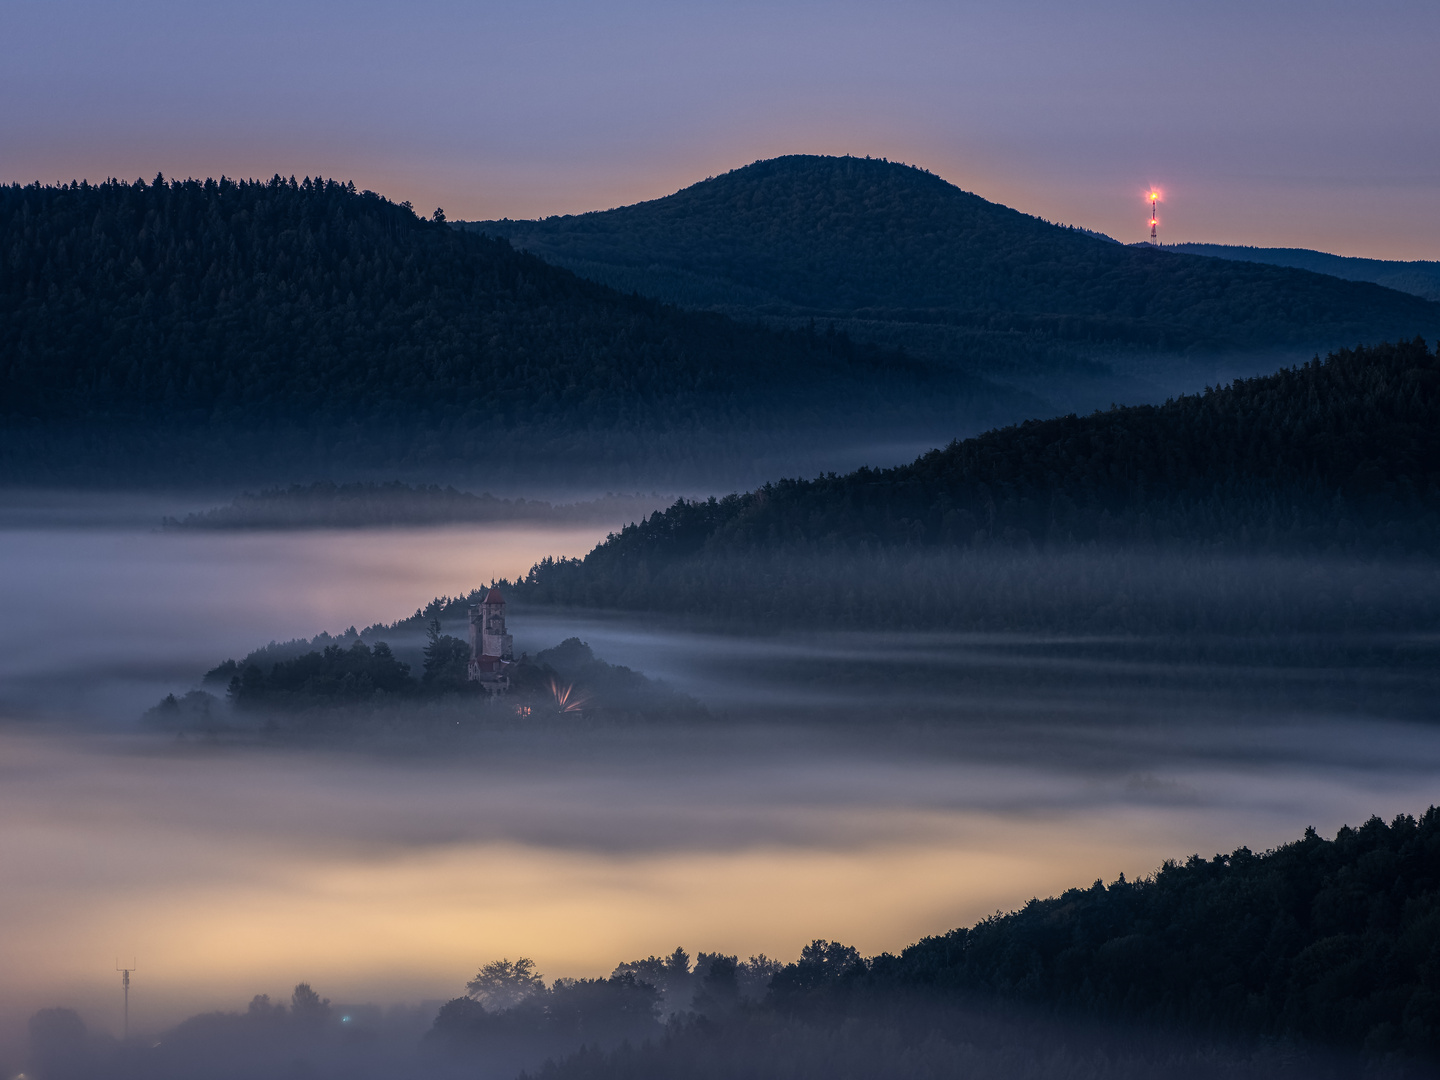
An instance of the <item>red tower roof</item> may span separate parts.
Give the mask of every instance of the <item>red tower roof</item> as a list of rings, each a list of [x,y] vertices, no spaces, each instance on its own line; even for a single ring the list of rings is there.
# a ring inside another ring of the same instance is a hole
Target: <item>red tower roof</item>
[[[492,587],[482,603],[489,604],[497,604],[504,605],[506,602],[497,588]]]

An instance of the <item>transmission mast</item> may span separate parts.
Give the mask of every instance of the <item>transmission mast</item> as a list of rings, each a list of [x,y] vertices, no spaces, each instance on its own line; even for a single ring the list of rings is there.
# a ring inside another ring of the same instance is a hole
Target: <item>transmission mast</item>
[[[137,969],[137,965],[133,957],[131,963],[128,967],[121,966],[117,958],[115,965],[115,970],[122,973],[123,1002],[124,1000],[123,1012],[122,1041],[128,1042],[128,996],[131,979],[131,973]]]
[[[1152,189],[1149,193],[1148,197],[1150,204],[1150,240],[1152,244],[1157,244],[1157,233],[1158,219],[1156,211],[1156,204],[1160,196],[1158,192]]]

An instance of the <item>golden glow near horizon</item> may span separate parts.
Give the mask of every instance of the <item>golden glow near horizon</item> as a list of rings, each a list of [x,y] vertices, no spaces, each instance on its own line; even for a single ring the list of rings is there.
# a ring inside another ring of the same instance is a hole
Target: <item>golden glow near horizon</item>
[[[1150,873],[1164,858],[1290,839],[1309,822],[1333,828],[1352,806],[1382,813],[1421,802],[1415,790],[1390,790],[1382,802],[1333,778],[1272,777],[1260,795],[1242,773],[1192,771],[1164,779],[1082,776],[1044,767],[796,749],[729,731],[656,750],[653,735],[536,747],[513,758],[383,760],[355,755],[176,750],[128,739],[106,744],[0,734],[0,858],[7,880],[0,902],[0,1035],[17,1033],[34,1008],[73,1005],[98,1029],[119,1027],[115,954],[139,958],[130,1004],[135,1030],[153,1031],[207,1008],[242,1009],[255,992],[281,996],[303,979],[337,1002],[397,1002],[452,998],[483,961],[531,955],[548,978],[607,974],[617,962],[683,947],[792,959],[815,936],[842,940],[871,955],[1089,881]]]

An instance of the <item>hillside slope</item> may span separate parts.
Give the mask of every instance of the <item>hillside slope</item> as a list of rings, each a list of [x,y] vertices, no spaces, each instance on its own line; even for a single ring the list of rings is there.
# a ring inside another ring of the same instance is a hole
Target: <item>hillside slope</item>
[[[347,184],[276,178],[268,182],[197,181],[0,188],[0,467],[9,481],[130,476],[164,479],[276,479],[410,469],[461,477],[550,461],[575,473],[608,462],[691,457],[702,464],[725,439],[742,442],[745,453],[842,429],[846,440],[882,439],[928,426],[942,431],[1024,411],[1031,403],[971,378],[834,336],[773,331],[614,292],[512,249],[508,243],[457,231]],[[873,404],[857,429],[850,403],[859,393]]]
[[[547,1080],[619,1080],[626,1077],[778,1076],[988,1078],[1013,1077],[1429,1077],[1440,1054],[1440,971],[1440,814],[1432,807],[1419,818],[1399,814],[1389,825],[1377,817],[1326,840],[1309,828],[1302,839],[1261,854],[1242,847],[1229,854],[1167,863],[1147,880],[1083,886],[892,953],[867,958],[839,942],[816,940],[774,977],[759,1007],[737,1008],[735,957],[712,962],[694,1006],[704,1019],[672,1025],[661,1039],[605,1052],[575,1052],[539,1074]]]
[[[808,318],[832,321],[855,337],[891,344],[1029,386],[1057,401],[1068,400],[1063,378],[1104,379],[1108,357],[1282,352],[1297,359],[1336,347],[1440,331],[1440,305],[1375,286],[1285,268],[1199,258],[1117,244],[988,202],[920,169],[872,159],[791,156],[755,163],[657,200],[601,212],[531,221],[488,221],[465,227],[495,235],[588,277],[696,308],[764,316],[786,325]],[[1248,370],[1273,370],[1275,364],[1257,360]]]
[[[1233,245],[1185,243],[1163,245],[1162,250],[1231,260],[1297,268],[1348,280],[1370,282],[1433,301],[1440,301],[1440,261],[1394,261],[1341,256],[1307,249],[1267,248]]]
[[[997,548],[1068,550],[1100,545],[1263,552],[1437,554],[1440,544],[1440,361],[1421,341],[1336,353],[1328,359],[1168,402],[1021,424],[956,443],[897,468],[774,482],[743,495],[678,504],[620,531],[580,560],[541,563],[517,587],[517,598],[530,601],[729,615],[746,607],[746,575],[767,574],[767,609],[792,622],[824,609],[829,622],[868,618],[858,582],[837,590],[836,575],[872,580],[889,594],[871,613],[909,625],[943,624],[954,617],[970,571],[930,559],[926,554]]]

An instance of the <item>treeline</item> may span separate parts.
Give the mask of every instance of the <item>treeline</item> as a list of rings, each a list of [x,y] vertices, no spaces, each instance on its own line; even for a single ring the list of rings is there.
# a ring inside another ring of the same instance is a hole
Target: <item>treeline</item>
[[[934,625],[926,604],[941,614],[961,598],[940,583],[963,587],[977,560],[964,554],[1002,550],[1062,553],[1119,547],[1156,552],[1432,557],[1440,548],[1440,363],[1421,341],[1344,351],[1299,367],[1165,403],[1022,424],[951,445],[898,468],[775,482],[747,494],[676,505],[615,533],[581,560],[542,560],[512,590],[522,602],[726,614],[738,604],[763,602],[783,612],[843,608],[883,618],[861,590],[867,577],[897,592],[896,603],[917,605],[917,618],[897,625]]]
[[[286,1009],[258,995],[245,1013],[210,1013],[188,1019],[157,1039],[123,1045],[88,1036],[78,1015],[66,1008],[42,1010],[32,1019],[30,1069],[42,1078],[267,1076],[302,1063],[311,1074],[468,1076],[528,1074],[550,1080],[662,1080],[669,1077],[934,1077],[976,1080],[1170,1076],[1251,1078],[1432,1077],[1440,1060],[1440,811],[1432,807],[1418,818],[1372,819],[1326,840],[1309,828],[1301,839],[1261,854],[1247,849],[1167,863],[1145,880],[1097,882],[871,958],[838,941],[814,940],[793,963],[700,952],[694,966],[684,949],[619,964],[608,977],[545,980],[527,958],[491,960],[435,1016],[423,1040],[389,1027],[378,1009],[336,1009],[303,983]]]
[[[836,428],[855,393],[872,395],[877,429],[899,429],[916,408],[942,427],[993,412],[1000,399],[982,383],[831,334],[779,333],[618,293],[513,250],[507,242],[467,233],[331,179],[167,181],[0,187],[0,465],[14,481],[152,474],[173,481],[289,471],[439,470],[477,475],[501,465],[642,455],[701,429],[722,436],[772,429],[780,415],[795,427]]]
[[[1229,262],[1112,242],[989,202],[921,169],[877,159],[794,155],[754,163],[656,200],[607,211],[526,221],[478,221],[469,228],[510,238],[519,246],[600,281],[686,305],[777,319],[799,316],[833,320],[857,337],[903,344],[911,352],[1014,375],[1051,368],[1105,358],[1085,346],[1121,344],[1168,352],[1332,347],[1357,341],[1440,333],[1440,305],[1373,285],[1252,262]]]
[[[1203,635],[1426,634],[1440,624],[1440,569],[1427,562],[1152,550],[1120,546],[1047,552],[1002,548],[871,549],[852,552],[787,551],[702,555],[646,568],[623,578],[596,575],[580,560],[544,560],[510,590],[532,604],[663,613],[700,618],[749,632],[806,629],[843,630],[918,630],[1149,635]],[[1317,647],[1296,640],[1296,652]]]
[[[653,1045],[577,1055],[540,1071],[547,1080],[795,1075],[883,1076],[1146,1075],[1431,1075],[1440,1050],[1440,812],[1432,808],[1418,820],[1406,815],[1341,829],[1332,842],[1307,829],[1305,838],[1260,855],[1242,847],[1227,855],[1168,863],[1144,881],[1097,882],[888,954],[867,958],[839,943],[818,940],[772,977],[763,1002],[748,1007],[734,991],[695,1004],[699,1020],[673,1026]],[[723,964],[710,981],[725,980]]]
[[[42,1080],[80,1080],[84,1078],[223,1077],[255,1075],[251,1070],[274,1069],[276,1060],[303,1059],[322,1047],[333,1048],[353,1018],[335,1009],[306,982],[294,987],[288,1003],[272,1002],[268,994],[255,994],[243,1013],[215,1011],[192,1016],[165,1031],[159,1040],[145,1040],[145,1044],[123,1043],[107,1035],[90,1031],[77,1011],[63,1007],[42,1008],[29,1019],[25,1075]]]
[[[438,618],[429,625],[418,679],[384,640],[371,640],[352,630],[337,638],[316,639],[317,649],[304,642],[273,644],[238,661],[227,660],[204,674],[204,685],[223,688],[227,709],[214,694],[199,689],[177,697],[172,693],[145,714],[146,723],[162,729],[216,733],[251,720],[263,723],[267,731],[318,734],[362,727],[365,709],[397,715],[395,708],[450,699],[472,699],[476,718],[494,720],[521,716],[527,719],[693,719],[704,715],[704,709],[691,698],[632,669],[600,661],[585,642],[573,637],[532,657],[524,655],[508,668],[510,687],[506,694],[491,700],[468,676],[469,642],[444,633]]]
[[[609,977],[588,979],[558,978],[548,987],[529,959],[491,961],[467,984],[465,996],[451,1000],[439,1010],[428,1037],[433,1044],[454,1052],[479,1052],[492,1059],[497,1053],[519,1062],[536,1062],[558,1047],[605,1046],[660,1037],[666,1019],[691,1015],[697,1006],[706,1011],[730,1010],[743,1002],[758,1005],[781,964],[761,954],[745,960],[722,954],[698,953],[694,966],[683,947],[671,953],[618,964]]]
[[[637,519],[660,505],[660,496],[606,494],[602,497],[568,504],[554,504],[541,500],[499,498],[487,492],[478,494],[436,484],[412,485],[398,481],[337,483],[324,481],[244,493],[227,505],[177,518],[162,518],[163,529],[252,529],[347,528],[373,526],[416,526],[455,523],[522,522],[555,525]]]
[[[886,993],[908,986],[931,992],[972,990],[1096,1016],[1196,1030],[1289,1038],[1383,1053],[1397,1051],[1434,1058],[1440,1053],[1440,812],[1432,807],[1418,819],[1402,813],[1389,824],[1375,816],[1359,828],[1342,828],[1330,842],[1309,828],[1302,839],[1260,855],[1242,847],[1229,854],[1167,863],[1150,879],[1079,888],[910,947],[897,957],[878,957],[854,975],[861,986]],[[834,1007],[848,995],[842,979],[815,979],[798,972],[773,986],[780,1008]]]
[[[1306,249],[1280,248],[1264,248],[1249,246],[1194,243],[1162,244],[1162,250],[1233,260],[1297,268],[1349,280],[1368,281],[1434,301],[1440,301],[1440,261],[1405,261],[1372,259],[1337,255]]]
[[[1306,1047],[1367,1056],[1372,1063],[1440,1060],[1440,812],[1433,807],[1420,817],[1373,818],[1326,841],[1310,828],[1300,840],[1259,855],[1244,846],[1227,855],[1167,862],[1150,878],[1081,887],[891,953],[867,958],[843,944],[818,939],[769,977],[763,997],[746,988],[747,966],[734,957],[701,955],[687,1011],[697,1020],[674,1024],[650,1046],[580,1054],[541,1072],[552,1080],[689,1075],[777,1075],[804,1050],[820,1049],[823,1075],[904,1075],[903,1067],[862,1047],[907,1048],[900,1059],[949,1077],[979,1066],[986,1076],[1008,1055],[1015,1062],[1021,1033],[1048,1039],[1061,1076],[1107,1046],[1164,1072],[1165,1051],[1202,1068],[1208,1043],[1213,1067],[1226,1060],[1244,1066],[1243,1048],[1288,1043],[1290,1064],[1324,1068],[1324,1056],[1306,1057]],[[433,1037],[462,1042],[517,1005],[501,1001],[487,1011],[472,983],[472,994],[442,1008]],[[622,965],[611,979],[658,985],[679,965],[651,958],[648,964]],[[871,1072],[832,1054],[836,1039],[856,1050]],[[1262,1054],[1256,1070],[1287,1071]]]

